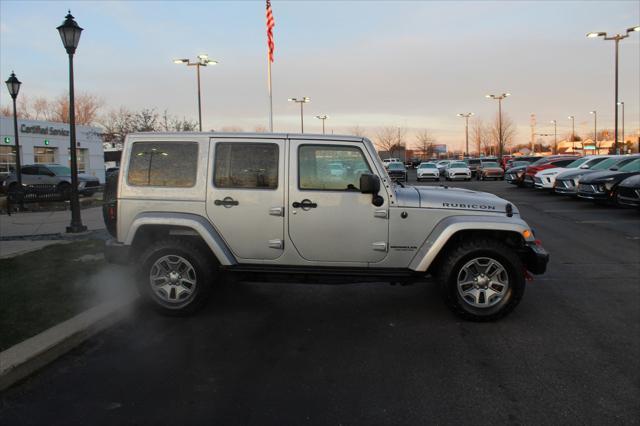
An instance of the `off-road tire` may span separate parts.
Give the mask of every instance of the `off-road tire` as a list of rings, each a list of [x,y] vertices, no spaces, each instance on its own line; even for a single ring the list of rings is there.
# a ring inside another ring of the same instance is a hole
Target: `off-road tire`
[[[138,259],[138,265],[136,281],[141,295],[146,303],[156,310],[165,315],[172,316],[184,316],[191,315],[204,306],[216,285],[221,286],[222,276],[218,271],[218,262],[202,243],[188,238],[173,238],[169,237],[154,242],[143,250]],[[150,278],[154,263],[163,257],[168,255],[177,256],[187,260],[195,270],[196,284],[193,294],[185,303],[177,303],[173,305],[161,299],[151,288]]]
[[[436,278],[446,305],[457,315],[463,319],[478,322],[495,321],[509,314],[519,303],[524,293],[525,287],[524,267],[520,259],[510,248],[500,241],[491,239],[465,240],[444,253],[444,259],[436,271]],[[458,275],[463,266],[469,261],[479,257],[487,257],[498,261],[505,269],[508,276],[509,284],[505,295],[496,305],[486,308],[478,308],[471,305],[462,298],[458,291]]]

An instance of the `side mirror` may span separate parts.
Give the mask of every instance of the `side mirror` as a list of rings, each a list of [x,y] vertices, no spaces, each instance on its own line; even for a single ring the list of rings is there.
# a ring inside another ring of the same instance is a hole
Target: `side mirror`
[[[609,169],[609,170],[613,171],[617,171],[618,169],[618,167],[616,166],[614,166]]]
[[[380,180],[378,176],[371,174],[361,174],[359,183],[360,187],[360,192],[364,194],[377,194],[380,189]]]
[[[580,169],[588,169],[589,167],[589,166],[585,164],[586,165],[582,165],[581,164]]]

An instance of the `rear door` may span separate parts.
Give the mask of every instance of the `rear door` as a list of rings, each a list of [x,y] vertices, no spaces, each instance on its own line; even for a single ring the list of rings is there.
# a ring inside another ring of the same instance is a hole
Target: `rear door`
[[[284,139],[223,139],[212,138],[209,163],[210,177],[206,206],[208,216],[231,250],[237,257],[252,260],[271,260],[282,256],[284,245],[284,196],[285,180],[284,169],[286,153]]]

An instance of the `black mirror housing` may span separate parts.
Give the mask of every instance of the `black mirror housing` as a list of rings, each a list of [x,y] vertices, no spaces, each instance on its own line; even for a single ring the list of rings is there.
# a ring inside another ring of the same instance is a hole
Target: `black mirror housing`
[[[377,194],[380,189],[380,180],[378,176],[371,174],[361,174],[359,183],[360,187],[360,192],[364,194]]]

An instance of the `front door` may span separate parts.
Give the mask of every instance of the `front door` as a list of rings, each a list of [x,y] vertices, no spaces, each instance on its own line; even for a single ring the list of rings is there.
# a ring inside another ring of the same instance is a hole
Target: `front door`
[[[372,162],[362,144],[341,142],[337,145],[300,140],[291,140],[289,167],[290,172],[288,208],[289,236],[298,253],[307,260],[322,262],[378,262],[386,257],[388,240],[388,199],[386,193],[380,192],[384,199],[384,204],[378,208],[372,204],[372,195],[359,193],[359,178],[362,173],[371,173]]]
[[[266,260],[276,259],[282,255],[284,246],[284,173],[285,143],[283,139],[218,139],[212,138],[209,163],[211,172],[206,207],[208,216],[231,250],[237,257],[245,259]]]

